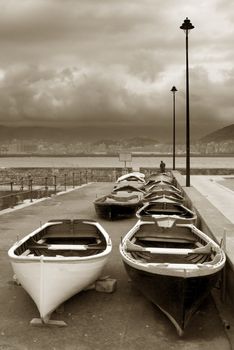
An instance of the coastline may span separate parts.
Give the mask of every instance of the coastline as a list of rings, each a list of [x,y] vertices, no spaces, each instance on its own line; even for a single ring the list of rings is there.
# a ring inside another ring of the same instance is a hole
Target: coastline
[[[114,157],[119,157],[119,154],[123,153],[127,153],[132,155],[132,157],[172,157],[172,153],[164,153],[142,152],[123,152],[125,151],[118,153],[86,153],[68,154],[70,153],[62,154],[39,154],[29,153],[21,154],[23,153],[15,154],[2,154],[1,153],[0,158],[16,158],[35,157],[40,157],[38,158],[46,157],[44,158],[52,157],[56,158],[67,157],[101,157],[113,158]],[[199,157],[204,158],[210,158],[210,157],[214,158],[218,157],[218,158],[222,157],[223,158],[230,158],[234,157],[234,154],[227,153],[217,154],[195,154],[191,153],[190,156],[191,158],[195,158]],[[186,156],[185,152],[184,154],[176,154],[175,156],[179,158],[185,157]]]

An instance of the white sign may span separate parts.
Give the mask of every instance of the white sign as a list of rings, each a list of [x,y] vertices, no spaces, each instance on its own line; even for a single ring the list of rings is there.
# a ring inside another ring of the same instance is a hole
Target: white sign
[[[130,153],[120,153],[119,156],[119,161],[127,162],[131,162],[132,160],[132,154]]]

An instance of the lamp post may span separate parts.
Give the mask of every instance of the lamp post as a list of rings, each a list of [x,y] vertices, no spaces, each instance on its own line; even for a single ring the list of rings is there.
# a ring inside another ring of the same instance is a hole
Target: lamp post
[[[188,18],[187,16],[183,23],[180,27],[180,29],[183,29],[186,35],[186,187],[190,187],[190,126],[189,107],[189,79],[188,58],[188,34],[190,30],[194,28],[194,27]]]
[[[173,94],[173,170],[175,170],[175,95],[176,91],[178,91],[174,85],[171,90],[171,91]]]

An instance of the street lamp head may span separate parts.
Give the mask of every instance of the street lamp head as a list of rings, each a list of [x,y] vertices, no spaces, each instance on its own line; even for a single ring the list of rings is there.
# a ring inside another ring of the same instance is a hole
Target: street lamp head
[[[188,18],[187,16],[183,23],[180,27],[180,29],[184,30],[186,33],[190,30],[194,28],[194,27]]]
[[[178,91],[174,85],[171,90],[171,92],[176,93],[174,92]]]

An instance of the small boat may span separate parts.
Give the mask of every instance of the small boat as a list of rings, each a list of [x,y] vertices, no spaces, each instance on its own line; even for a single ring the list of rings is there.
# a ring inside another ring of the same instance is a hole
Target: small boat
[[[172,174],[167,172],[168,173],[154,173],[150,174],[147,178],[147,181],[158,181],[156,180],[168,181],[173,184],[174,182],[174,178]]]
[[[147,182],[146,183],[143,188],[145,191],[149,191],[153,188],[157,186],[166,185],[172,186],[172,183],[171,182],[166,180],[159,179],[157,180],[151,180]]]
[[[144,189],[145,183],[144,183],[140,181],[130,181],[124,180],[115,184],[112,192],[115,191],[119,191],[123,189],[123,187],[125,192],[125,189],[130,192],[134,189],[135,190],[142,190],[143,193],[144,191]]]
[[[121,176],[116,180],[116,183],[118,183],[122,181],[139,181],[143,183],[145,183],[145,175],[143,173],[137,172],[131,172],[133,173],[128,173]]]
[[[52,312],[65,301],[74,295],[88,287],[99,278],[106,263],[112,249],[112,244],[109,236],[100,224],[92,220],[53,220],[49,221],[16,243],[9,249],[8,254],[13,270],[18,281],[32,298],[37,306],[42,323],[49,323]]]
[[[225,264],[225,255],[222,249],[207,235],[191,224],[176,224],[175,220],[170,221],[162,219],[158,220],[143,221],[139,220],[136,224],[126,235],[122,240],[120,247],[120,251],[125,268],[134,285],[142,292],[142,294],[161,309],[172,322],[175,326],[179,335],[182,335],[191,318],[198,309],[204,299],[208,296],[210,291],[216,284],[220,277],[220,273]]]
[[[126,192],[121,192],[121,195],[111,194],[104,196],[99,198],[94,201],[95,210],[98,216],[101,218],[112,220],[129,217],[135,215],[136,212],[142,204],[141,200],[142,196],[139,195],[139,191],[134,194]]]
[[[123,193],[133,194],[137,194],[143,196],[145,193],[145,191],[139,187],[138,187],[134,185],[122,183],[114,187],[112,191],[112,194],[121,195]]]
[[[147,181],[158,181],[158,180],[170,182],[172,185],[174,182],[174,177],[169,173],[160,173],[156,174],[154,173],[152,174],[147,177]]]
[[[182,195],[181,189],[180,191],[177,187],[173,186],[175,185],[170,185],[166,183],[160,182],[162,183],[154,184],[147,189],[147,192],[151,192],[159,190],[170,190],[181,195]]]
[[[184,198],[180,195],[174,192],[169,192],[168,194],[164,194],[163,192],[158,193],[157,191],[149,193],[148,193],[143,197],[142,202],[149,202],[164,198],[167,199],[169,199],[173,201],[178,203],[182,203],[184,200]]]
[[[182,204],[175,201],[169,198],[162,197],[162,198],[146,203],[136,212],[136,216],[141,219],[149,219],[149,217],[153,217],[155,219],[163,217],[171,219],[175,219],[177,223],[191,223],[196,224],[197,220],[197,214]]]
[[[156,187],[152,190],[154,191],[148,192],[148,193],[144,195],[144,200],[147,199],[145,200],[151,201],[156,196],[164,196],[162,195],[168,196],[172,196],[176,198],[181,201],[185,200],[181,193],[177,192],[170,188],[158,188]]]

